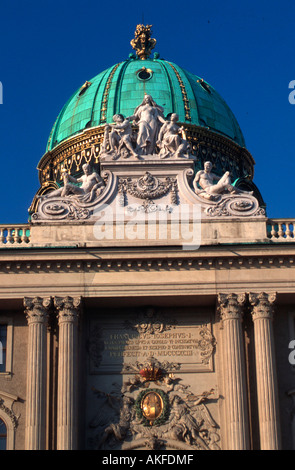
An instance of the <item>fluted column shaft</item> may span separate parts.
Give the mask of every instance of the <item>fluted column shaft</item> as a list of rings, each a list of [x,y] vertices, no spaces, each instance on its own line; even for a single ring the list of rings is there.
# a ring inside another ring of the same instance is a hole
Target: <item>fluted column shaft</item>
[[[275,359],[273,331],[272,321],[273,317],[273,308],[276,297],[275,294],[257,293],[250,293],[249,298],[252,308],[252,315],[254,326],[256,373],[259,420],[260,440],[261,450],[278,450],[280,447],[280,433],[278,403],[277,381]]]
[[[242,324],[243,306],[246,299],[246,295],[226,294],[219,294],[218,299],[218,304],[223,326],[223,347],[224,369],[224,379],[225,391],[224,389],[227,428],[227,450],[243,450],[249,448],[248,415],[246,395],[245,361],[244,352],[243,336],[241,322]]]
[[[48,319],[48,312],[51,302],[50,298],[44,299],[38,297],[34,298],[25,298],[24,303],[25,311],[29,327],[28,332],[28,350],[27,373],[26,410],[25,450],[45,450],[46,424],[46,385],[47,363],[47,343],[46,339]]]
[[[77,449],[77,412],[78,408],[77,397],[77,389],[78,385],[77,381],[78,369],[78,319],[80,311],[81,298],[76,298],[67,297],[65,298],[55,298],[55,305],[58,311],[59,338],[58,359],[58,382],[57,405],[57,450],[73,450]]]

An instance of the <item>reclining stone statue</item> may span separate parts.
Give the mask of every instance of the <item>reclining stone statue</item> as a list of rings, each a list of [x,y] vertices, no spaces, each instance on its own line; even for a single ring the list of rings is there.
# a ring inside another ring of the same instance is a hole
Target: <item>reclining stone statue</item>
[[[82,166],[84,174],[80,177],[76,178],[70,175],[65,171],[63,175],[64,186],[58,189],[54,190],[47,194],[41,197],[47,198],[60,197],[74,196],[78,196],[80,200],[87,202],[91,202],[94,197],[99,195],[103,190],[105,186],[104,182],[102,179],[95,171],[91,172],[91,166],[87,163]],[[78,185],[82,182],[81,186]]]
[[[247,192],[234,187],[231,183],[230,173],[228,171],[221,177],[211,172],[212,168],[212,163],[208,161],[204,163],[204,170],[198,171],[194,179],[193,184],[194,189],[197,194],[206,199],[217,199],[218,197],[228,193],[235,194],[253,194],[253,192]]]

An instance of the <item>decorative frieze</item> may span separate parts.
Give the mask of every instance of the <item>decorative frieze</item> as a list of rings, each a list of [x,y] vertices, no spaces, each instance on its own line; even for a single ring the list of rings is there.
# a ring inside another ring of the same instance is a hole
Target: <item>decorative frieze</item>
[[[61,259],[39,260],[35,261],[31,259],[25,260],[0,261],[0,273],[24,273],[39,272],[43,273],[66,272],[111,271],[138,271],[138,269],[146,271],[162,268],[164,270],[185,270],[189,269],[198,270],[239,269],[243,268],[248,269],[276,269],[278,266],[282,268],[295,268],[295,256],[284,256],[273,254],[269,256],[247,256],[241,255],[234,257],[219,256],[213,257],[202,257],[198,251],[188,256],[172,256],[168,258],[163,258],[163,256],[147,258],[148,257],[121,258],[118,256],[115,258],[102,258],[98,260],[78,259]]]

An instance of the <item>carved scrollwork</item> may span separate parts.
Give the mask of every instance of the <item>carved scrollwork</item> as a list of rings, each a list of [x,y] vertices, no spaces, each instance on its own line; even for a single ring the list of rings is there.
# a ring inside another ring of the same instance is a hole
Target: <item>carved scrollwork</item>
[[[197,342],[197,347],[200,351],[200,356],[201,354],[202,361],[204,364],[208,364],[214,350],[216,344],[216,340],[207,326],[202,326],[200,330],[200,335],[201,339]]]
[[[172,448],[186,450],[220,450],[219,441],[218,426],[212,417],[206,404],[214,393],[213,389],[197,395],[192,392],[189,385],[183,385],[180,379],[171,374],[166,374],[163,365],[158,363],[163,373],[154,380],[145,381],[138,375],[124,383],[122,387],[114,383],[112,393],[106,393],[100,390],[92,389],[99,402],[98,411],[89,424],[90,429],[95,433],[89,442],[91,447],[98,449],[133,449],[145,447],[155,449],[163,448],[167,445]],[[158,388],[153,388],[155,383]]]
[[[126,328],[127,327],[134,329],[141,335],[150,334],[160,333],[175,327],[175,319],[173,322],[167,317],[156,311],[152,308],[147,308],[144,312],[140,313],[134,321],[125,321]]]
[[[209,205],[205,210],[206,214],[212,217],[227,216],[252,216],[257,214],[257,211],[259,211],[259,215],[263,215],[263,209],[259,208],[258,200],[252,196],[230,195],[232,196],[225,196],[219,197],[220,200],[214,204]]]
[[[275,292],[269,293],[262,292],[258,293],[252,293],[252,291],[249,295],[249,300],[252,307],[252,316],[254,321],[262,318],[271,319],[273,318],[274,308],[277,296]]]
[[[14,430],[18,425],[18,419],[19,419],[15,414],[12,409],[9,408],[5,406],[4,401],[4,400],[0,398],[0,409],[9,417],[12,422]]]
[[[177,183],[176,178],[170,178],[168,177],[163,180],[161,180],[154,176],[150,172],[146,172],[143,176],[136,180],[135,181],[130,178],[119,178],[119,186],[118,190],[121,196],[121,200],[122,206],[126,201],[126,192],[133,196],[137,198],[152,202],[153,199],[157,199],[162,197],[166,195],[171,192],[171,204],[177,204]]]

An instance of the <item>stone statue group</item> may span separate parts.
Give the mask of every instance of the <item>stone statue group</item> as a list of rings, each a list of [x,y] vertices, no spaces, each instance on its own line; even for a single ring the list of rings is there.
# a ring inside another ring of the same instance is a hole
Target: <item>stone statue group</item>
[[[142,102],[134,111],[133,115],[125,118],[121,113],[113,116],[114,123],[105,125],[104,138],[100,153],[102,159],[107,157],[112,160],[133,157],[140,160],[147,156],[157,155],[160,159],[171,158],[190,158],[190,145],[186,139],[184,129],[177,124],[179,118],[177,114],[172,113],[167,121],[164,117],[163,108],[156,103],[150,95],[146,94]],[[75,196],[85,203],[90,202],[101,194],[105,188],[105,184],[100,175],[91,169],[88,163],[82,166],[84,174],[79,178],[75,178],[64,171],[63,179],[64,185],[46,195],[45,198]],[[205,162],[203,170],[198,171],[194,178],[193,185],[195,193],[204,199],[216,201],[222,194],[237,194],[245,192],[236,188],[231,184],[229,172],[220,177],[211,172],[212,162]],[[138,132],[135,140],[131,122],[137,126]]]
[[[133,115],[125,118],[122,114],[117,114],[113,116],[114,123],[106,125],[105,130],[104,139],[101,151],[101,155],[109,155],[115,160],[121,157],[126,158],[132,156],[139,158],[144,155],[152,155],[158,152],[159,158],[178,157],[187,157],[190,149],[189,144],[185,138],[184,131],[177,123],[179,119],[178,114],[172,113],[169,120],[165,120],[162,107],[157,104],[150,95],[146,94],[141,104],[135,110]],[[136,141],[134,140],[131,121],[138,127],[138,131]]]

